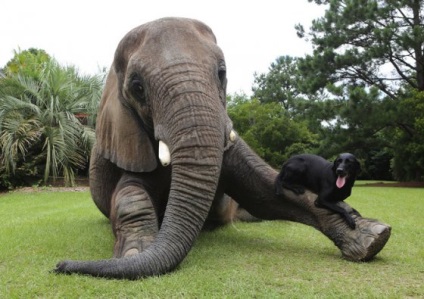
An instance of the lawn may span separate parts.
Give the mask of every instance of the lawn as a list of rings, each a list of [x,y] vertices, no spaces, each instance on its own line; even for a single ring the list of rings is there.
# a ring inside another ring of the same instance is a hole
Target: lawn
[[[64,259],[98,259],[112,257],[113,237],[108,222],[92,203],[88,192],[55,192],[49,191],[27,192],[13,192],[0,195],[0,298],[424,298],[424,188],[371,187],[359,185],[354,187],[352,196],[346,201],[367,217],[376,218],[392,226],[392,235],[386,246],[373,261],[366,263],[355,263],[343,260],[337,248],[321,233],[304,225],[281,221],[254,223],[235,223],[213,232],[203,233],[188,256],[176,271],[169,274],[137,281],[111,280],[75,275],[56,275],[49,272],[58,261]]]

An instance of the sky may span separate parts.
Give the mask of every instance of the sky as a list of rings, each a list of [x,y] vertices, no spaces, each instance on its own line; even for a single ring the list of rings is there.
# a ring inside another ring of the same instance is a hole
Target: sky
[[[312,20],[324,16],[325,7],[303,0],[246,0],[242,1],[220,0],[213,1],[205,0],[157,0],[153,1],[133,0],[108,1],[102,0],[77,0],[69,1],[47,0],[0,0],[0,67],[4,66],[14,55],[14,50],[36,48],[44,50],[64,65],[75,65],[83,74],[94,74],[104,67],[110,68],[116,47],[124,35],[134,27],[159,18],[172,16],[193,18],[202,21],[211,27],[224,54],[226,60],[228,81],[227,92],[251,94],[251,89],[254,79],[254,73],[265,73],[276,58],[283,55],[300,57],[312,52],[312,44],[297,37],[294,26],[299,23],[307,29],[311,26]]]

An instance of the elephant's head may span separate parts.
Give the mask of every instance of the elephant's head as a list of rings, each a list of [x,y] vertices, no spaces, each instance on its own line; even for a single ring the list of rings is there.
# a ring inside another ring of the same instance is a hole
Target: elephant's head
[[[135,28],[122,39],[116,51],[114,61],[108,76],[99,111],[96,133],[98,154],[111,161],[124,171],[133,172],[151,172],[160,167],[172,167],[172,176],[168,202],[161,228],[154,243],[144,251],[134,256],[105,261],[91,262],[64,262],[58,265],[58,272],[76,272],[96,275],[134,278],[164,273],[176,267],[188,253],[204,223],[215,195],[221,169],[224,149],[233,138],[232,125],[226,113],[226,68],[223,53],[217,45],[215,37],[210,28],[198,21],[187,19],[165,18]]]
[[[126,35],[120,43],[115,54],[114,62],[108,77],[99,113],[97,132],[97,147],[104,156],[123,169],[134,172],[149,172],[158,167],[157,162],[158,152],[163,165],[166,166],[171,158],[173,167],[178,167],[190,164],[200,165],[211,164],[215,166],[220,165],[222,150],[231,129],[231,124],[225,112],[226,65],[222,52],[216,44],[216,40],[210,28],[196,20],[166,18],[137,27]],[[171,157],[167,157],[168,151]]]

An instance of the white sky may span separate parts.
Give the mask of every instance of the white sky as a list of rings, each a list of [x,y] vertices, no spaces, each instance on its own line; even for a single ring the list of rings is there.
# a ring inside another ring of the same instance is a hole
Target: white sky
[[[108,1],[104,0],[75,0],[71,1],[45,0],[0,0],[0,67],[4,66],[13,56],[13,50],[24,50],[32,47],[44,50],[63,64],[73,64],[83,73],[93,74],[103,67],[109,67],[112,62],[115,49],[121,38],[131,29],[143,23],[162,17],[173,16],[194,18],[202,21],[211,27],[226,58],[228,83],[227,93],[242,92],[250,94],[255,72],[262,73],[267,71],[270,65],[278,56],[287,55],[300,57],[312,52],[312,45],[297,37],[294,27],[296,23],[302,23],[307,30],[313,20],[324,15],[324,8],[306,0],[246,0],[242,1],[220,0],[155,0],[151,1],[133,0]]]

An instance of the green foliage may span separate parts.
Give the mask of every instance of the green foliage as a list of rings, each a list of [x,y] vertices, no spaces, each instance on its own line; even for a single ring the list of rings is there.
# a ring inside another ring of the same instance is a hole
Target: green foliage
[[[43,175],[45,184],[51,176],[54,180],[60,176],[64,177],[65,184],[73,185],[76,170],[86,168],[90,150],[94,140],[94,122],[103,83],[101,76],[87,77],[80,76],[74,67],[61,67],[54,59],[44,63],[38,68],[31,67],[39,61],[39,56],[24,55],[25,59],[21,60],[22,52],[8,64],[8,75],[0,80],[0,104],[2,108],[0,112],[0,175],[3,179],[3,187],[9,187],[16,184],[25,184],[25,177]],[[19,69],[17,62],[26,62]],[[5,183],[9,180],[9,185]]]
[[[403,100],[397,105],[396,105],[399,122],[403,120],[408,122],[401,124],[409,129],[407,130],[401,130],[397,128],[393,130],[393,136],[395,147],[394,172],[397,179],[408,181],[408,180],[423,181],[424,179],[424,91],[418,92],[413,91],[411,95]]]
[[[285,111],[283,122],[293,122],[306,126],[307,130],[315,137],[316,142],[310,143],[308,147],[302,146],[284,151],[283,161],[292,154],[304,152],[314,152],[328,159],[332,158],[341,152],[352,152],[363,161],[364,168],[362,173],[364,178],[385,179],[391,179],[391,162],[392,154],[384,130],[385,126],[392,122],[393,113],[379,113],[383,111],[388,111],[377,87],[365,88],[360,85],[341,86],[328,84],[326,89],[312,94],[299,94],[299,89],[303,81],[298,75],[298,60],[287,57],[279,57],[270,67],[267,74],[256,75],[253,97],[258,97],[262,103],[275,104]],[[265,154],[254,141],[262,143],[267,142],[256,136],[252,138],[246,134],[241,134],[264,158]],[[283,138],[283,144],[296,144],[295,140],[284,140],[284,136],[278,138]],[[373,115],[373,117],[364,121],[364,115]],[[294,136],[289,131],[282,135]],[[278,156],[275,151],[269,155]],[[378,163],[380,170],[374,169]],[[258,131],[261,135],[263,126]],[[251,107],[252,112],[258,108]],[[376,154],[375,158],[370,153]],[[281,126],[281,130],[287,130]],[[299,134],[299,140],[303,139]],[[272,160],[268,156],[267,161]]]
[[[400,0],[368,1],[359,0],[333,1],[313,1],[318,4],[327,4],[328,8],[324,17],[313,21],[310,31],[306,32],[302,25],[296,25],[298,36],[310,40],[315,48],[313,54],[297,59],[297,72],[304,78],[295,85],[310,98],[316,92],[327,93],[327,127],[320,130],[320,154],[327,156],[343,149],[347,151],[352,151],[364,161],[366,177],[378,175],[380,179],[388,178],[387,172],[382,173],[373,169],[377,164],[383,169],[390,170],[397,179],[406,180],[423,180],[424,169],[420,157],[424,155],[421,136],[417,128],[420,118],[415,111],[419,111],[419,100],[411,101],[409,93],[424,91],[424,56],[422,50],[424,46],[423,1]],[[323,113],[321,103],[314,102],[315,115]],[[379,163],[375,164],[376,160],[384,161],[384,166]]]
[[[31,49],[21,51],[20,48],[18,51],[14,51],[14,56],[6,65],[4,71],[6,75],[13,75],[20,74],[29,77],[38,79],[39,74],[45,66],[45,64],[50,62],[52,59],[45,51],[40,49],[30,48]]]
[[[317,143],[316,136],[308,130],[306,123],[293,120],[280,103],[271,102],[269,103],[262,103],[256,99],[249,99],[242,96],[231,99],[228,105],[228,113],[233,122],[234,127],[243,139],[251,146],[254,151],[272,166],[277,168],[281,167],[282,163],[292,155],[303,152],[310,152],[312,147]]]
[[[396,0],[375,1],[353,0],[345,0],[341,1],[329,1],[329,7],[324,17],[314,21],[308,36],[314,46],[314,54],[301,58],[299,68],[307,79],[305,88],[311,91],[323,88],[329,82],[334,83],[340,81],[352,83],[362,82],[370,86],[376,86],[384,93],[392,98],[397,97],[399,83],[406,84],[419,90],[424,90],[424,74],[422,65],[424,61],[422,50],[424,42],[424,28],[422,22],[423,7],[422,1]],[[306,36],[303,26],[300,24],[296,26],[299,36]],[[393,74],[388,72],[388,65],[392,68]]]
[[[388,145],[382,135],[382,131],[390,121],[387,114],[380,112],[385,111],[384,102],[381,100],[377,89],[373,88],[367,89],[361,86],[350,85],[341,89],[329,86],[329,90],[333,93],[334,99],[328,99],[331,105],[327,105],[333,112],[332,119],[327,119],[327,130],[323,134],[330,139],[320,145],[324,148],[330,149],[331,143],[335,143],[334,150],[331,154],[335,154],[343,150],[348,151],[354,151],[361,156],[360,150],[363,149],[367,150]]]
[[[79,275],[56,275],[50,272],[58,261],[65,259],[77,259],[86,260],[111,258],[113,248],[113,236],[109,222],[94,206],[87,192],[16,192],[0,195],[0,217],[2,221],[0,228],[0,295],[5,298],[324,298],[423,298],[424,294],[422,279],[424,264],[422,229],[424,219],[421,215],[423,189],[379,187],[355,187],[348,202],[364,216],[378,219],[391,225],[393,229],[391,239],[373,261],[366,263],[354,263],[343,260],[339,251],[334,244],[318,231],[305,225],[283,221],[265,221],[261,223],[234,223],[216,231],[202,233],[187,257],[175,271],[169,274],[136,281],[109,280]]]
[[[297,76],[297,69],[296,58],[289,56],[282,56],[277,58],[275,62],[271,63],[268,73],[264,74],[255,74],[254,86],[253,87],[254,97],[258,99],[261,103],[278,102],[282,104],[286,111],[290,111],[296,107],[296,100],[299,96],[299,90],[297,86],[299,79]]]
[[[363,165],[361,173],[360,178],[365,179],[371,179],[384,180],[389,181],[393,179],[392,170],[392,165],[393,155],[391,150],[383,147],[384,148],[379,148],[367,150],[364,157]]]

